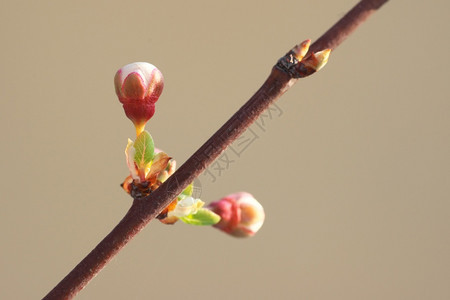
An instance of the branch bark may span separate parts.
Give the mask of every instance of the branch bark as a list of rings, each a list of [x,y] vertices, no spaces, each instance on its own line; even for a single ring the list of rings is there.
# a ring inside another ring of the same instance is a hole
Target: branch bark
[[[116,227],[57,285],[42,299],[71,299],[88,284],[115,255],[138,233],[152,220],[188,185],[198,176],[238,137],[258,118],[260,114],[289,89],[298,79],[293,78],[286,72],[274,66],[268,78],[257,92],[208,140],[162,185],[148,196],[140,199],[134,199],[132,206]],[[334,49],[338,46],[362,23],[388,0],[362,0],[315,42],[310,46],[310,52],[317,52],[324,49]]]

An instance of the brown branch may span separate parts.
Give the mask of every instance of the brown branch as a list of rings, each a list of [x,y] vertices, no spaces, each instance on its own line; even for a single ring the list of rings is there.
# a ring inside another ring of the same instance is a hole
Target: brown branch
[[[389,0],[363,0],[356,5],[343,17],[317,40],[310,46],[310,51],[316,52],[325,49],[331,49],[333,50],[337,47],[355,30],[373,14],[373,13]]]
[[[179,193],[208,167],[220,154],[256,120],[263,111],[289,89],[298,80],[277,65],[273,68],[271,73],[262,86],[249,101],[245,104],[207,141],[163,184],[155,191],[145,198],[134,200],[132,206],[122,220],[67,276],[46,295],[43,299],[71,299],[81,290],[85,287],[92,278],[141,230],[165,208]],[[332,27],[311,46],[310,51],[315,52],[325,49],[334,49],[375,11],[389,0],[362,0],[339,21]]]

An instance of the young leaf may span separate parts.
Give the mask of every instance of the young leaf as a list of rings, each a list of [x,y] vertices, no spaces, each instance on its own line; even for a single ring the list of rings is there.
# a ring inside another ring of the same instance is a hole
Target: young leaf
[[[192,196],[193,190],[193,183],[190,184],[185,188],[181,194],[187,196]]]
[[[196,214],[195,214],[180,218],[180,220],[187,224],[194,225],[204,226],[207,225],[212,225],[216,224],[221,220],[220,216],[209,210],[204,208],[200,208]]]
[[[151,136],[147,131],[143,131],[137,138],[134,144],[135,152],[134,160],[136,163],[139,169],[145,168],[147,164],[151,162],[154,156],[154,144],[153,140]]]

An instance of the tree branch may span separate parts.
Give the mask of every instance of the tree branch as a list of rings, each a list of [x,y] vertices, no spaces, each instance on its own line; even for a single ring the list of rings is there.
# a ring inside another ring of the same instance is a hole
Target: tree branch
[[[148,196],[140,199],[134,199],[132,206],[121,221],[67,276],[46,295],[43,299],[71,299],[88,284],[91,279],[98,274],[103,267],[139,232],[153,219],[188,185],[198,176],[238,137],[258,118],[260,114],[289,89],[298,79],[294,78],[277,65],[272,70],[268,78],[257,92],[209,139],[162,185]],[[333,50],[362,23],[388,0],[362,0],[313,44],[309,47],[311,52],[316,52],[328,48]]]

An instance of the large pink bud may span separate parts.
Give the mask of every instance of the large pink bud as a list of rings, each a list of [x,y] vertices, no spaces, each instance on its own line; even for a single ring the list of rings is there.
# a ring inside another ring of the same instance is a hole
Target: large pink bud
[[[209,209],[221,217],[220,222],[213,226],[235,237],[251,237],[260,229],[263,224],[265,217],[263,206],[250,194],[245,192],[234,193],[208,205]]]
[[[164,84],[164,79],[162,74],[154,65],[144,62],[136,62],[127,65],[118,70],[114,78],[115,90],[119,100],[123,105],[124,110],[127,116],[134,124],[136,128],[137,136],[143,131],[146,123],[153,115],[155,111],[155,104],[163,90]]]

